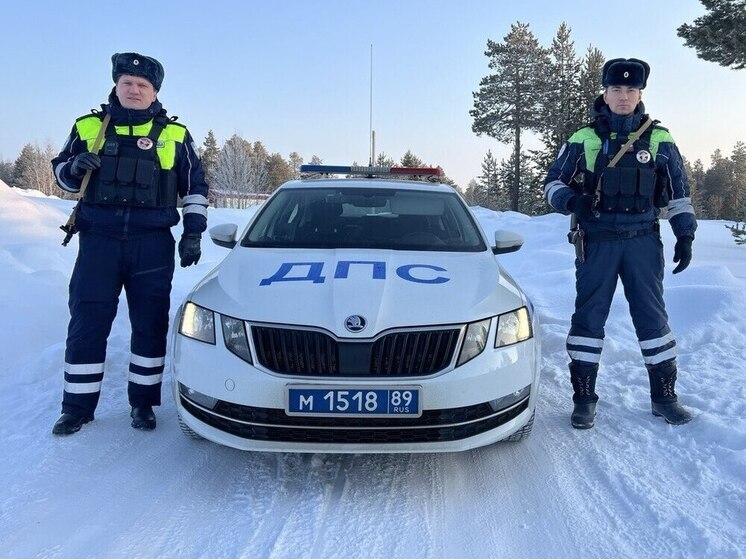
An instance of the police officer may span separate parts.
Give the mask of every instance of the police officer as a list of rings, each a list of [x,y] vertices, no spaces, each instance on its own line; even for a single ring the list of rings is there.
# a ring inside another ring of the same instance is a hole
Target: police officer
[[[201,233],[206,229],[208,187],[188,129],[167,115],[157,97],[165,74],[162,65],[154,58],[131,52],[112,55],[112,75],[115,85],[103,110],[78,118],[61,152],[51,163],[59,187],[69,192],[79,193],[84,176],[89,173],[89,180],[78,209],[76,227],[79,232],[79,251],[70,283],[69,306],[71,315],[66,342],[62,415],[52,428],[55,435],[75,434],[83,424],[93,420],[103,380],[107,338],[116,314],[120,289],[126,290],[131,328],[128,392],[133,428],[151,430],[157,427],[153,407],[159,405],[165,356],[171,285],[174,269],[174,239],[169,229],[178,223],[177,197],[183,198],[183,233],[178,249],[182,268],[199,262]],[[94,150],[98,135],[100,149]],[[108,126],[101,130],[108,114]]]
[[[679,263],[672,273],[679,273],[689,265],[692,255],[692,244],[697,226],[681,156],[668,130],[647,119],[640,91],[646,87],[650,66],[642,60],[617,58],[606,62],[602,74],[603,94],[594,102],[592,123],[574,133],[563,147],[545,179],[544,193],[549,204],[557,211],[575,216],[586,245],[576,260],[576,299],[567,344],[574,405],[571,421],[574,428],[587,429],[594,425],[596,402],[595,383],[604,341],[604,328],[617,283],[617,278],[621,278],[649,379],[653,414],[676,426],[690,421],[693,417],[678,401],[674,389],[677,373],[675,340],[669,328],[663,297],[663,249],[659,232],[658,217],[661,208],[667,208],[669,222],[677,239],[672,261]]]

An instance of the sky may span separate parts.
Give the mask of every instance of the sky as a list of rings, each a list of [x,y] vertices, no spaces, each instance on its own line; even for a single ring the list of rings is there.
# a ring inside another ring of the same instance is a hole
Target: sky
[[[746,141],[746,114],[740,100],[746,91],[746,71],[737,72],[702,60],[676,36],[676,27],[706,12],[698,0],[631,0],[615,5],[595,1],[415,0],[246,1],[116,2],[60,4],[46,0],[23,2],[0,0],[3,15],[0,41],[4,85],[0,90],[0,159],[14,160],[25,143],[62,145],[75,119],[105,101],[112,85],[110,59],[114,52],[136,51],[159,58],[166,70],[160,98],[171,115],[178,115],[200,145],[211,128],[221,146],[234,132],[286,157],[295,150],[308,162],[315,153],[327,164],[367,163],[370,154],[371,44],[373,49],[372,122],[376,137],[375,151],[399,159],[408,149],[429,164],[439,165],[462,187],[481,173],[481,164],[488,149],[499,159],[508,157],[511,147],[488,137],[477,137],[471,130],[472,94],[489,71],[484,53],[488,38],[501,43],[515,21],[527,22],[542,44],[548,46],[563,20],[571,27],[577,53],[581,56],[592,43],[608,58],[638,57],[652,65],[650,82],[642,97],[649,112],[671,130],[684,156],[691,160],[702,159],[706,167],[715,148],[730,156],[736,141]]]
[[[465,452],[446,454],[350,455],[246,452],[188,438],[180,432],[171,391],[170,356],[167,361],[157,430],[145,433],[131,428],[126,394],[130,330],[124,296],[109,339],[102,394],[95,420],[70,438],[53,437],[50,428],[59,415],[62,388],[68,283],[77,251],[77,237],[64,249],[59,225],[65,221],[74,203],[6,187],[0,180],[0,407],[6,414],[0,425],[0,550],[6,559],[90,557],[122,558],[373,559],[533,558],[742,559],[746,543],[746,398],[743,369],[746,354],[746,246],[738,246],[722,221],[700,221],[691,266],[678,275],[671,275],[674,238],[668,224],[663,224],[666,302],[679,353],[678,396],[695,416],[691,423],[674,427],[651,415],[647,376],[621,288],[612,303],[597,387],[599,398],[595,428],[582,431],[570,427],[571,397],[565,342],[573,307],[574,252],[566,240],[567,218],[556,214],[537,217],[473,208],[476,217],[489,236],[496,228],[519,232],[526,241],[520,251],[498,258],[531,299],[541,321],[542,374],[532,435],[519,443],[501,443]],[[229,253],[204,238],[200,263],[175,270],[170,318],[194,285]],[[210,226],[226,223],[246,224],[254,210],[212,209]]]

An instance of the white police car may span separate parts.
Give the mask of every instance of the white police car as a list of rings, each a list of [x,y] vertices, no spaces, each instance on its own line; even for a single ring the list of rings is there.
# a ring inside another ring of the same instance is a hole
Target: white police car
[[[464,450],[503,440],[519,440],[529,434],[533,424],[539,379],[540,354],[537,319],[529,300],[498,262],[495,255],[520,249],[521,236],[498,230],[490,242],[455,189],[435,182],[393,180],[391,176],[415,174],[437,179],[441,169],[360,168],[305,165],[300,170],[316,176],[283,184],[263,205],[240,236],[235,225],[222,225],[209,230],[213,242],[232,249],[225,259],[196,286],[179,310],[172,345],[172,387],[183,432],[245,450],[317,452],[431,452]],[[342,173],[360,178],[335,179],[329,175]]]

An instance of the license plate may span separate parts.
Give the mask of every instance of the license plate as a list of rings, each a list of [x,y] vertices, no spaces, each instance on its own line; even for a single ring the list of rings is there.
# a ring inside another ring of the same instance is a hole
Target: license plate
[[[303,416],[383,417],[417,417],[421,416],[420,397],[420,387],[376,388],[327,387],[293,385],[287,387],[286,413],[290,415]]]

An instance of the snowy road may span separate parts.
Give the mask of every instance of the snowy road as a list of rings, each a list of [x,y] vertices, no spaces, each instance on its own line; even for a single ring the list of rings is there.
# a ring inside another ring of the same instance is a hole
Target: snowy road
[[[504,264],[532,297],[544,322],[543,380],[533,434],[522,443],[503,443],[465,453],[437,455],[318,455],[249,453],[186,438],[179,430],[167,378],[156,431],[144,434],[129,427],[126,387],[129,329],[123,302],[112,332],[102,398],[95,421],[73,437],[55,438],[49,432],[58,415],[67,310],[65,292],[77,246],[61,249],[59,226],[71,203],[19,195],[0,183],[0,308],[3,336],[0,346],[0,434],[4,450],[0,458],[0,554],[4,557],[248,557],[316,557],[511,558],[525,557],[744,558],[746,546],[746,392],[742,365],[746,357],[746,247],[736,247],[721,222],[702,222],[695,246],[694,265],[683,274],[665,277],[671,323],[679,341],[681,377],[678,394],[697,416],[688,426],[671,427],[650,415],[645,371],[622,296],[613,303],[598,389],[601,400],[595,429],[579,432],[569,427],[570,393],[564,345],[572,303],[572,249],[564,240],[565,220],[558,215],[537,218],[475,210],[485,229],[508,228],[522,232],[527,242],[520,252],[504,257]],[[226,253],[205,241],[203,261],[195,268],[177,270],[173,296],[174,308],[191,286]],[[246,211],[213,210],[210,224],[247,221]],[[672,238],[665,223],[664,241],[670,261]]]

